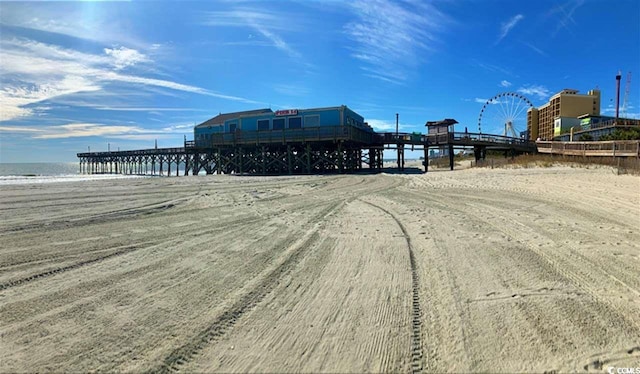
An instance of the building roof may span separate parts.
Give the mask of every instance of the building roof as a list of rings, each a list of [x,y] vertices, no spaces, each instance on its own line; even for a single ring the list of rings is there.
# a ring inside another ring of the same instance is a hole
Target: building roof
[[[269,108],[264,108],[266,109],[261,109],[246,111],[227,113],[222,113],[202,123],[197,125],[196,128],[200,128],[205,127],[224,124],[224,122],[230,119],[237,118],[241,116],[254,115],[272,113],[274,112]]]
[[[445,120],[435,121],[428,121],[425,126],[446,126],[453,125],[458,123],[459,122],[454,119],[443,119]]]

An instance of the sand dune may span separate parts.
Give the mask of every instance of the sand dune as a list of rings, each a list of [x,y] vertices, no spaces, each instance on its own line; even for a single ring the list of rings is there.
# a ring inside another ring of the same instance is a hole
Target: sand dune
[[[555,167],[512,170],[469,169],[452,172],[435,170],[425,175],[388,174],[278,177],[214,176],[128,179],[0,187],[0,372],[170,371],[177,372],[604,372],[610,367],[640,367],[640,178],[598,169]]]

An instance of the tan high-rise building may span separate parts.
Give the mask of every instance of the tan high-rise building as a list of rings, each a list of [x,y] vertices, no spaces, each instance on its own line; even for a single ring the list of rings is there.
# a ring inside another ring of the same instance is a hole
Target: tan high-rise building
[[[538,138],[550,140],[554,137],[554,119],[561,117],[576,117],[586,114],[596,116],[600,116],[600,91],[596,89],[588,91],[587,95],[579,94],[577,90],[569,89],[565,89],[550,98],[549,102],[538,108],[532,108],[527,111],[527,129],[530,135],[530,139],[534,140]]]

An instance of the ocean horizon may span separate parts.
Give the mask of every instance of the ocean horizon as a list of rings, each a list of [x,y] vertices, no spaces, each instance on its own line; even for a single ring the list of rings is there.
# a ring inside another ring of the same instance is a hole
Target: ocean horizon
[[[45,163],[41,162],[39,163],[0,163],[0,185],[36,184],[81,181],[146,177],[137,175],[105,174],[79,174],[79,164],[76,162],[59,162]]]
[[[79,174],[79,163],[75,162],[40,162],[38,163],[0,163],[0,176],[50,176],[71,175],[75,175]]]

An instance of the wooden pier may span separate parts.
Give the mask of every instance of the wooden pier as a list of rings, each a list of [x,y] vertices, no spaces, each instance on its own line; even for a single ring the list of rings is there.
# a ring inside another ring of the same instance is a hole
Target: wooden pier
[[[183,175],[197,175],[203,171],[207,174],[250,174],[267,175],[345,173],[361,171],[381,172],[383,167],[383,153],[385,149],[397,151],[398,169],[404,170],[404,150],[423,151],[426,161],[430,147],[448,149],[451,171],[453,167],[454,148],[472,147],[477,160],[483,158],[487,150],[504,150],[505,154],[532,153],[536,151],[535,144],[522,139],[488,134],[452,132],[440,134],[382,133],[368,132],[354,127],[338,126],[331,127],[275,130],[260,132],[241,132],[218,134],[205,142],[185,141],[184,146],[177,148],[158,148],[126,151],[78,153],[81,173],[94,174],[106,173],[148,175],[180,175],[181,165]],[[424,168],[428,172],[428,163],[424,162]]]
[[[359,171],[365,167],[376,172],[382,169],[382,160],[383,144],[377,134],[355,128],[338,126],[332,127],[276,130],[260,132],[240,132],[220,134],[204,142],[186,141],[183,148],[158,148],[141,150],[109,152],[78,153],[81,173],[109,173],[155,175],[171,175],[175,169],[175,175],[179,175],[181,165],[184,175],[198,175],[202,170],[207,174],[260,174],[264,175],[328,173],[337,172],[341,173]]]

